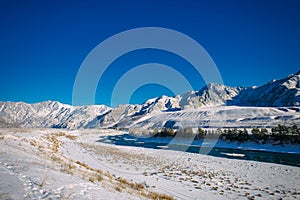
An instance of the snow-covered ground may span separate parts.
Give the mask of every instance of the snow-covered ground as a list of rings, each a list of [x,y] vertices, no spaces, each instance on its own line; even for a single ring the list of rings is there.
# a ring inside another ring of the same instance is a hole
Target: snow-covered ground
[[[136,147],[120,146],[107,143],[99,142],[99,137],[125,134],[114,130],[72,130],[50,129],[0,129],[0,199],[50,199],[174,199],[289,199],[300,199],[300,189],[299,182],[300,168],[276,164],[213,157],[205,155],[167,150]]]

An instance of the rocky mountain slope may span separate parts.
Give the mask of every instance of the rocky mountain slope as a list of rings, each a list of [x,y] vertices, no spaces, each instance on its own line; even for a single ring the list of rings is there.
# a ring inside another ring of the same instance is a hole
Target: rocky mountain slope
[[[251,106],[273,106],[277,107],[292,106],[300,106],[300,71],[298,73],[294,75],[290,75],[289,77],[279,80],[273,80],[262,86],[258,87],[254,87],[246,88],[239,93],[233,100],[231,103],[232,105]]]
[[[0,102],[0,126],[5,127],[46,127],[73,128],[77,128],[93,126],[98,120],[98,117],[110,111],[112,109],[103,105],[83,106],[72,106],[53,101],[40,102],[42,103],[29,104],[21,102],[13,103],[15,102]]]
[[[45,127],[68,128],[72,129],[79,128],[118,127],[144,126],[147,127],[164,126],[167,121],[172,121],[171,124],[179,126],[183,124],[196,127],[201,126],[211,126],[216,127],[223,126],[225,122],[227,126],[273,126],[279,123],[296,123],[300,122],[299,111],[298,106],[300,106],[300,72],[283,79],[271,81],[264,85],[259,87],[231,87],[220,84],[209,84],[198,91],[189,91],[185,94],[172,97],[163,96],[147,100],[143,105],[121,105],[116,108],[110,108],[103,105],[81,106],[71,106],[57,102],[49,101],[33,104],[28,104],[20,102],[0,102],[0,127]]]

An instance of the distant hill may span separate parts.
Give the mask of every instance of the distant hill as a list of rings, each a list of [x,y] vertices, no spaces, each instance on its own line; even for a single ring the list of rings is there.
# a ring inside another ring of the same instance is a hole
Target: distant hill
[[[198,91],[189,91],[182,95],[178,95],[174,97],[163,96],[150,99],[140,105],[121,105],[116,108],[112,108],[102,105],[80,106],[72,106],[53,101],[48,101],[39,103],[31,104],[20,102],[0,102],[0,127],[49,127],[74,129],[79,128],[116,127],[126,128],[136,126],[143,127],[161,127],[171,120],[174,126],[213,127],[221,127],[225,126],[236,127],[261,126],[274,126],[280,123],[300,123],[300,71],[283,79],[277,80],[273,80],[259,87],[231,87],[220,84],[210,83]]]

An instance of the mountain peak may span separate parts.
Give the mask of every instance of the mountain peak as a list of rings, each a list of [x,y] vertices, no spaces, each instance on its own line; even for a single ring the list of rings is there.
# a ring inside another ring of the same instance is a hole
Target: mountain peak
[[[293,75],[300,75],[300,69],[298,72]]]
[[[0,102],[0,126],[11,127],[46,127],[69,128],[85,128],[119,126],[123,127],[132,125],[135,120],[142,119],[147,119],[152,116],[159,115],[163,113],[178,111],[185,112],[190,109],[198,109],[200,110],[229,105],[233,106],[264,107],[291,107],[300,106],[300,73],[299,72],[286,78],[272,81],[261,86],[253,87],[231,87],[218,83],[210,83],[198,91],[189,91],[182,95],[178,95],[174,97],[162,96],[149,99],[142,105],[121,105],[116,108],[110,108],[102,105],[98,106],[94,105],[86,106],[73,106],[60,103],[56,101],[47,101],[39,103],[30,104],[19,102]],[[164,122],[160,120],[160,123]]]

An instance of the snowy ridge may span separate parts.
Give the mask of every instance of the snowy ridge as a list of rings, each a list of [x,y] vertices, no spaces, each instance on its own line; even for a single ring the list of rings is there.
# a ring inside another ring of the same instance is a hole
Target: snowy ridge
[[[247,88],[243,90],[236,96],[231,103],[232,105],[251,106],[273,106],[277,107],[294,106],[300,106],[300,70],[297,74],[291,75],[286,78],[279,80],[273,80],[262,86],[258,87],[253,87]]]
[[[300,124],[300,109],[297,107],[281,108],[273,107],[252,107],[230,106],[219,106],[217,107],[206,107],[199,109],[192,109],[175,112],[166,112],[158,113],[154,115],[147,115],[137,120],[133,124],[129,124],[127,128],[134,127],[144,128],[147,127],[151,128],[170,127],[193,127],[216,128],[231,128],[235,127],[240,128],[263,127],[267,127],[268,128],[276,126],[279,124]]]
[[[107,112],[111,109],[103,105],[83,106],[72,106],[53,101],[40,102],[42,103],[29,104],[21,102],[14,103],[12,102],[0,102],[0,107],[2,107],[0,114],[0,123],[2,127],[42,127],[71,128],[86,128],[90,126],[94,123],[97,116],[103,114]]]
[[[126,128],[138,126],[151,127],[161,127],[171,123],[175,126],[216,127],[224,127],[224,125],[231,127],[268,126],[275,126],[280,123],[286,124],[299,123],[300,121],[299,111],[300,101],[300,72],[283,79],[271,81],[264,85],[259,87],[231,87],[220,84],[211,83],[198,91],[189,91],[182,95],[178,95],[174,97],[163,96],[147,100],[143,105],[121,105],[116,108],[112,108],[102,105],[78,106],[72,106],[53,101],[30,104],[19,102],[0,102],[0,127],[49,127],[74,129],[81,128],[116,127]]]

